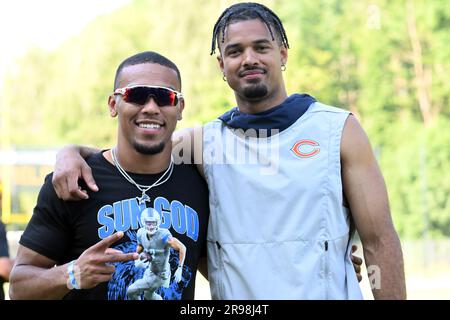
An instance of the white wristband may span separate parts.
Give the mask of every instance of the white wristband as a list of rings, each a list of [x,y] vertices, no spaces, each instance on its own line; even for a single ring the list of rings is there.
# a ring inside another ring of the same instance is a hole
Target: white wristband
[[[76,280],[76,278],[74,272],[74,267],[76,260],[72,260],[68,265],[67,270],[69,278],[67,283],[67,287],[70,289],[74,289],[78,290],[80,289],[79,285]]]

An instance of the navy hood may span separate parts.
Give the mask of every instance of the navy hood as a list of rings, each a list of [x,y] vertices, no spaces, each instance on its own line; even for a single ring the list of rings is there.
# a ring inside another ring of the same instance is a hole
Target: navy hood
[[[304,114],[312,103],[316,102],[315,98],[307,94],[293,94],[286,99],[283,103],[268,110],[254,114],[248,114],[240,112],[237,107],[234,108],[228,111],[219,117],[228,127],[236,129],[244,129],[242,130],[254,129],[257,131],[260,129],[265,129],[269,131],[272,129],[277,129],[281,132],[290,126]]]

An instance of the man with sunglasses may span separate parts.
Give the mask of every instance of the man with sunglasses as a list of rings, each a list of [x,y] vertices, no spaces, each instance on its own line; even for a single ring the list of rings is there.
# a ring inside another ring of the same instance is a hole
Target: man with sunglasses
[[[93,154],[86,159],[101,190],[90,194],[89,198],[79,202],[65,201],[58,198],[52,185],[52,175],[48,175],[42,188],[32,217],[21,238],[16,261],[11,275],[10,298],[15,299],[148,299],[194,299],[196,270],[205,252],[206,231],[209,213],[207,186],[194,166],[173,163],[171,137],[184,108],[179,70],[170,60],[154,52],[144,52],[125,59],[117,69],[113,91],[108,100],[110,116],[118,118],[118,134],[116,146]],[[154,234],[144,232],[148,218],[142,214],[157,213],[158,232]],[[145,252],[147,260],[152,258],[151,268],[142,268],[138,263]],[[188,190],[197,190],[194,195]]]
[[[217,119],[205,125],[201,133],[191,130],[183,136],[190,146],[199,145],[196,137],[200,136],[202,141],[202,156],[194,155],[194,159],[204,159],[198,168],[204,174],[209,187],[211,216],[208,232],[208,271],[212,297],[216,299],[358,299],[362,297],[350,259],[351,237],[355,226],[361,238],[375,299],[403,299],[406,295],[402,253],[399,239],[392,223],[385,184],[366,135],[356,119],[347,111],[322,104],[307,94],[287,95],[282,73],[286,67],[289,43],[281,21],[270,9],[258,3],[240,3],[225,9],[213,29],[212,55],[217,45],[220,52],[218,62],[224,78],[235,93],[237,106]],[[80,148],[72,147],[60,152],[55,170],[62,172],[53,181],[60,196],[73,199],[87,197],[86,191],[78,187],[76,180],[82,176],[91,190],[97,189],[86,165],[79,157]],[[237,149],[246,153],[244,158],[238,159],[239,152],[232,154]],[[252,164],[244,159],[257,159]],[[90,150],[81,147],[83,153]]]

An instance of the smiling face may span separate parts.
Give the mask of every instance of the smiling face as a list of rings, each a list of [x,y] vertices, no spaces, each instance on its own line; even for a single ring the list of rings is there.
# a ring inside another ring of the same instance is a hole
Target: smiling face
[[[235,92],[236,97],[238,104],[253,103],[257,103],[263,100],[274,106],[282,102],[287,97],[282,76],[281,67],[287,60],[287,49],[278,43],[276,38],[274,41],[266,25],[258,19],[233,22],[226,27],[224,42],[220,44],[220,49],[221,55],[218,59],[222,71],[226,77],[229,85]]]
[[[139,153],[149,155],[160,153],[171,149],[171,136],[176,127],[177,120],[181,118],[181,114],[184,107],[184,100],[181,98],[176,106],[167,106],[159,107],[152,96],[144,105],[125,102],[123,95],[111,95],[109,98],[109,105],[111,116],[118,116],[119,123],[118,134],[118,145],[125,150],[133,150]],[[180,83],[176,71],[170,68],[154,63],[144,63],[140,64],[132,65],[123,68],[118,78],[118,84],[120,88],[139,85],[160,86],[170,88],[180,92]]]

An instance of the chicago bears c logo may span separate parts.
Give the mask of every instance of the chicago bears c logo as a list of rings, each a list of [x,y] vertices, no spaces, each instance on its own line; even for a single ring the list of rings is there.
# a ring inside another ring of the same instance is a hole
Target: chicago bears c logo
[[[301,158],[307,158],[312,157],[319,153],[320,151],[320,147],[319,143],[313,140],[308,139],[304,139],[295,143],[291,150],[295,155]]]

